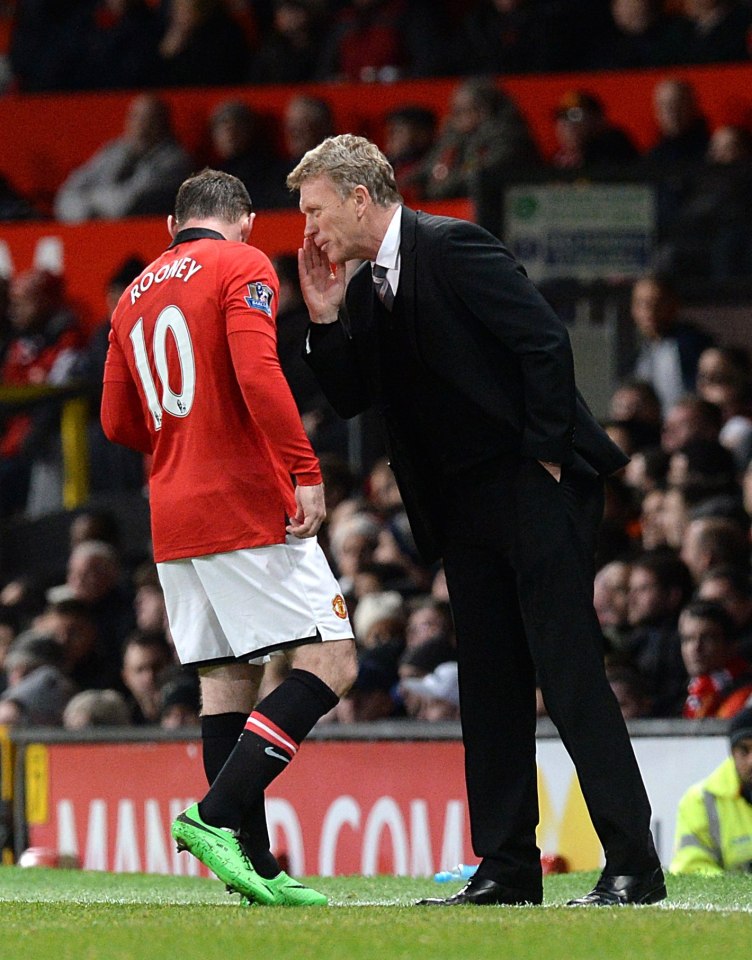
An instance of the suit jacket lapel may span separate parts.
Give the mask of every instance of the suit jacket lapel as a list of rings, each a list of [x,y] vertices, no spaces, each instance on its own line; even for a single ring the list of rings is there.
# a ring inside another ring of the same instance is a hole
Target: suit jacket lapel
[[[400,243],[400,270],[398,291],[395,300],[395,308],[399,315],[401,322],[405,323],[407,333],[416,357],[420,358],[421,354],[419,348],[416,329],[416,292],[417,284],[416,273],[417,269],[416,238],[417,215],[413,210],[403,206],[402,213]]]
[[[370,263],[365,262],[355,271],[348,284],[346,299],[350,325],[350,334],[358,343],[361,356],[369,376],[369,393],[380,406],[383,401],[383,386],[381,366],[381,352],[378,319],[375,312],[383,307],[375,294]]]

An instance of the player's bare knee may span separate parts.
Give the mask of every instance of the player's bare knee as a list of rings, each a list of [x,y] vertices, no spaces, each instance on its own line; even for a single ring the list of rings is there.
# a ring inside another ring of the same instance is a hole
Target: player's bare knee
[[[341,648],[337,653],[338,667],[338,682],[337,687],[331,687],[340,698],[346,695],[353,685],[357,677],[358,667],[357,651],[354,640],[347,641],[339,641],[337,645]]]
[[[357,658],[354,640],[350,639],[311,644],[296,648],[292,658],[292,667],[307,670],[317,676],[330,687],[338,697],[344,696],[353,684],[357,673]]]
[[[241,712],[250,713],[256,702],[263,668],[256,664],[240,663],[233,663],[199,668],[201,692],[201,712],[203,716],[232,712]]]

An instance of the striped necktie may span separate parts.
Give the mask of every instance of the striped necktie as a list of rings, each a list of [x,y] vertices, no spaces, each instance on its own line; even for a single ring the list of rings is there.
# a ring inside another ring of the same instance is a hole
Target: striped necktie
[[[394,302],[395,296],[387,277],[387,267],[373,263],[372,269],[374,286],[377,294],[387,310],[391,311]]]

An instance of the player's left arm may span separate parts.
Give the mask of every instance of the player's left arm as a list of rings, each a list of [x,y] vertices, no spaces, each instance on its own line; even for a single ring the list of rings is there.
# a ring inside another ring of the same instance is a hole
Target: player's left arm
[[[125,357],[113,332],[111,332],[105,367],[102,399],[100,415],[103,431],[109,440],[131,448],[145,454],[152,453],[152,437],[145,422],[140,395],[130,373]]]
[[[264,434],[271,449],[300,486],[315,486],[322,482],[318,460],[305,433],[298,410],[279,362],[276,337],[276,321],[278,282],[270,262],[257,251],[253,251],[256,256],[231,274],[225,289],[225,312],[230,350],[237,380],[249,411]]]

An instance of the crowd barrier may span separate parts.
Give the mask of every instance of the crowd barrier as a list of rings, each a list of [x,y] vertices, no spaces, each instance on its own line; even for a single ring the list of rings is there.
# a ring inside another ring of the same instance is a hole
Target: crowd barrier
[[[384,874],[426,876],[476,859],[472,851],[465,798],[462,748],[458,725],[398,722],[316,730],[290,768],[267,790],[267,811],[273,850],[287,855],[292,873],[300,875]],[[178,812],[206,791],[197,731],[187,731],[183,737],[142,728],[73,734],[56,730],[12,730],[0,739],[0,795],[5,805],[5,863],[29,846],[51,849],[91,870],[206,875],[193,858],[175,853],[169,825]],[[720,722],[634,721],[629,728],[653,807],[652,827],[661,861],[670,862],[677,802],[687,787],[707,775],[726,755],[727,743]],[[589,820],[572,765],[549,721],[540,723],[538,747],[540,813],[539,846],[544,854],[563,856],[571,870],[596,869],[601,863],[601,849]]]

